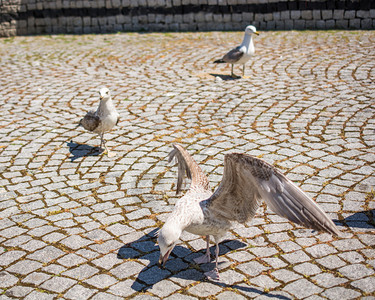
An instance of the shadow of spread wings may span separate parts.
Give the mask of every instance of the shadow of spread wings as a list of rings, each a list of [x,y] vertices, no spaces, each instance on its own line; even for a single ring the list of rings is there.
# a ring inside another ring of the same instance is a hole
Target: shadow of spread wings
[[[190,188],[193,188],[199,186],[203,187],[205,189],[209,189],[209,183],[207,178],[199,166],[186,150],[182,146],[178,145],[173,145],[174,149],[170,152],[168,158],[168,162],[170,162],[175,158],[177,159],[178,167],[178,172],[177,189],[176,194],[178,194],[181,190],[182,183],[185,175],[192,180]]]
[[[338,235],[339,231],[332,221],[317,204],[300,189],[275,168],[264,161],[245,154],[227,154],[225,158],[223,178],[219,186],[212,196],[207,201],[207,208],[213,216],[243,223],[251,219],[255,214],[261,199],[277,214],[305,227]]]
[[[90,111],[83,117],[85,118],[81,119],[79,124],[83,126],[86,130],[90,131],[94,131],[100,124],[101,121],[100,120],[99,116],[96,115],[95,111]]]
[[[240,51],[240,47],[239,46],[226,53],[222,59],[224,61],[228,63],[234,63],[240,60],[241,58],[244,54],[244,52]]]

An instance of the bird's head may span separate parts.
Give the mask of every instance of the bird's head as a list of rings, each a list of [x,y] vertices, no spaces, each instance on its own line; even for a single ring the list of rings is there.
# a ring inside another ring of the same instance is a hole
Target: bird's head
[[[259,35],[259,34],[256,29],[256,27],[252,25],[250,25],[246,27],[245,32],[245,33],[250,35],[253,34]]]
[[[109,99],[111,95],[109,89],[105,87],[104,87],[102,88],[101,88],[99,92],[100,96],[100,99],[103,100],[107,100]]]
[[[158,245],[159,243],[160,252],[159,265],[164,266],[177,242],[181,234],[181,230],[176,226],[171,225],[168,221],[166,223],[160,231],[158,235]]]

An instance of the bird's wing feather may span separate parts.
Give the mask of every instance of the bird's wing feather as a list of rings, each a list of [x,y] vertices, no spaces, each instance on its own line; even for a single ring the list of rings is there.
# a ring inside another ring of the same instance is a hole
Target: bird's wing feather
[[[333,222],[315,202],[310,198],[299,188],[289,180],[279,171],[271,165],[260,159],[244,154],[229,154],[225,156],[224,172],[223,179],[218,188],[208,200],[207,206],[211,213],[226,218],[231,221],[235,221],[243,223],[251,219],[254,215],[262,198],[266,203],[275,213],[296,223],[314,229],[331,233],[338,235],[339,231]]]
[[[227,54],[226,53],[222,59],[224,61],[228,63],[234,63],[240,60],[244,53],[241,48],[242,47],[238,46],[230,51]]]
[[[177,158],[178,168],[178,172],[177,189],[176,194],[178,194],[181,190],[182,183],[185,175],[192,180],[190,188],[197,187],[199,186],[208,189],[209,185],[208,179],[199,166],[186,150],[182,146],[178,145],[173,145],[174,149],[170,152],[168,158],[168,162],[171,162],[173,158]]]
[[[84,118],[80,120],[80,125],[82,125],[86,130],[93,131],[99,126],[101,122],[100,118],[96,113],[95,111],[89,111],[84,117]]]

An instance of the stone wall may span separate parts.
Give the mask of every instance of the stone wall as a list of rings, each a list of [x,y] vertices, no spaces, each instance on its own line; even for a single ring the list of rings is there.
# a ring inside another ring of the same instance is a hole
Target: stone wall
[[[347,29],[375,29],[375,0],[313,0],[303,1],[279,0],[113,0],[0,0],[0,36],[7,36],[37,34],[79,33],[103,33],[125,31],[174,31],[243,30],[248,24],[253,24],[260,30]]]

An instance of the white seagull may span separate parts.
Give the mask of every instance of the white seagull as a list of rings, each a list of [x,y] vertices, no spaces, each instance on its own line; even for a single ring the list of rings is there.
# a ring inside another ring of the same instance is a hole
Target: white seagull
[[[233,70],[233,64],[243,64],[243,68],[242,77],[245,73],[245,64],[253,55],[255,51],[254,45],[253,43],[252,34],[260,35],[259,34],[254,26],[250,25],[246,27],[244,37],[241,45],[231,50],[220,59],[213,62],[216,63],[231,63],[231,77],[235,77]]]
[[[112,101],[111,95],[109,89],[104,87],[99,90],[100,98],[100,102],[98,107],[96,111],[92,110],[92,111],[87,112],[83,119],[80,120],[79,125],[83,126],[87,130],[99,134],[101,139],[100,148],[102,148],[103,143],[108,155],[110,157],[114,156],[115,154],[109,151],[105,143],[104,137],[104,133],[110,131],[114,126],[118,124],[119,119],[119,115]]]
[[[175,207],[158,234],[158,242],[160,249],[160,256],[159,263],[164,265],[183,231],[189,232],[201,236],[205,236],[207,244],[207,250],[205,255],[194,260],[197,263],[210,263],[209,240],[209,235],[213,236],[216,246],[216,252],[215,269],[205,273],[206,277],[219,281],[218,262],[219,249],[218,244],[235,223],[246,223],[254,217],[262,199],[277,214],[288,219],[293,222],[313,229],[330,233],[336,235],[340,233],[337,227],[321,208],[299,188],[274,167],[263,160],[244,154],[233,153],[225,155],[224,162],[224,173],[221,183],[214,193],[210,190],[208,179],[199,166],[182,146],[174,144],[174,148],[169,155],[169,162],[176,156],[178,163],[178,170],[177,193],[180,191],[184,175],[192,179],[188,192],[176,202]]]

